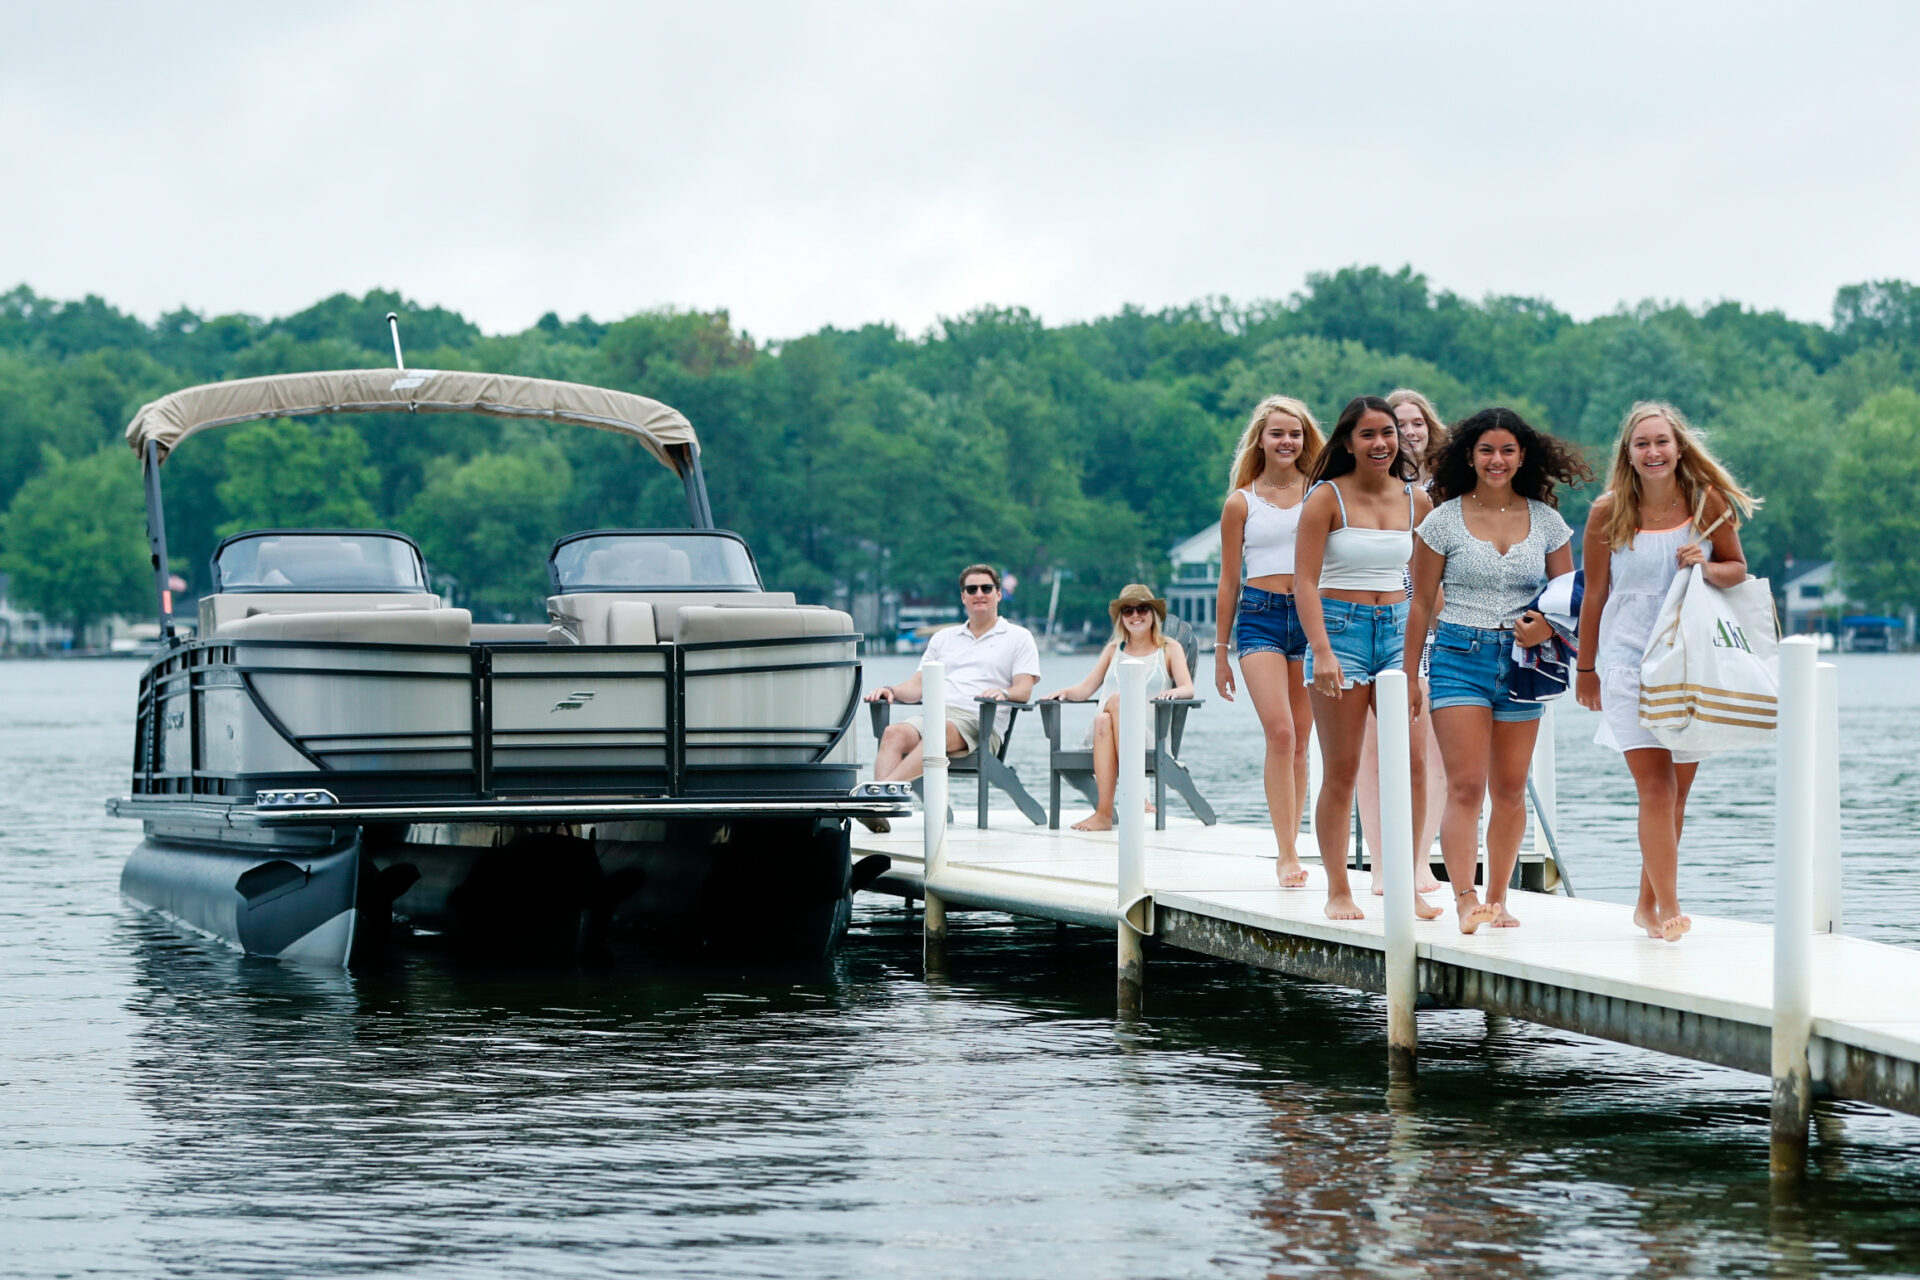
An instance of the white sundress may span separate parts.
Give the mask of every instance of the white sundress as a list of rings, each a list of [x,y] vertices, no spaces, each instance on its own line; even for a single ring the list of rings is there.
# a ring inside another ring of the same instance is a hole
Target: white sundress
[[[1149,700],[1169,686],[1166,653],[1166,647],[1162,645],[1148,661],[1145,692]],[[1118,673],[1121,662],[1127,658],[1123,647],[1116,652],[1102,683],[1092,700],[1097,710],[1104,705],[1108,697],[1118,693]],[[1082,746],[1091,746],[1094,736],[1093,720],[1090,720]]]
[[[1609,561],[1609,594],[1600,619],[1598,649],[1594,664],[1601,680],[1602,721],[1593,741],[1622,753],[1638,749],[1664,749],[1664,744],[1639,723],[1640,666],[1670,585],[1679,572],[1676,556],[1680,548],[1695,534],[1691,523],[1671,529],[1656,531],[1638,530],[1630,547],[1612,551]],[[1711,753],[1673,751],[1676,764],[1702,761]],[[1701,543],[1710,563],[1712,556],[1711,540]]]

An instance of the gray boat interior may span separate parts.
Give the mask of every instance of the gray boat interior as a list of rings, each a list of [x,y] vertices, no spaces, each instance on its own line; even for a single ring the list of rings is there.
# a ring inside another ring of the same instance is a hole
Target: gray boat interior
[[[199,637],[162,655],[144,681],[135,793],[240,801],[274,788],[322,787],[341,802],[527,796],[795,796],[852,786],[860,637],[844,611],[798,604],[791,592],[764,591],[745,545],[724,531],[604,531],[562,539],[553,550],[546,621],[479,623],[432,591],[418,548],[402,535],[367,531],[268,530],[229,539],[215,554],[214,593],[199,601]]]

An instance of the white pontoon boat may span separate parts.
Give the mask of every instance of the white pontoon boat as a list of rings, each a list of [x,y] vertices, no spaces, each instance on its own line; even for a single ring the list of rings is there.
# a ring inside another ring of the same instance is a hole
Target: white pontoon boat
[[[146,829],[121,878],[127,897],[252,953],[343,965],[371,955],[400,925],[457,936],[480,948],[592,947],[611,932],[798,956],[824,955],[844,933],[851,891],[885,866],[849,866],[848,820],[909,812],[903,786],[856,785],[853,723],[860,687],[859,640],[848,615],[766,590],[746,543],[713,526],[694,430],[678,412],[644,397],[562,382],[403,368],[263,377],[186,389],[142,406],[126,433],[143,460],[163,648],[141,679],[131,793],[108,806]],[[195,431],[267,418],[395,411],[541,419],[629,434],[685,482],[691,529],[594,531],[560,538],[550,556],[547,623],[482,625],[432,592],[418,546],[397,532],[263,529],[221,543],[192,638],[175,625],[158,468]]]

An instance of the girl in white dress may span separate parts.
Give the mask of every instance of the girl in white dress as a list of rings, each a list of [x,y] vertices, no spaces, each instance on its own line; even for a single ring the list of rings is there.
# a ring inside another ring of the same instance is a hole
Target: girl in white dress
[[[1736,526],[1758,506],[1706,448],[1677,409],[1663,402],[1640,402],[1627,413],[1614,454],[1608,488],[1590,509],[1583,539],[1585,593],[1580,617],[1576,699],[1603,717],[1595,742],[1624,753],[1638,792],[1638,834],[1644,867],[1633,921],[1652,938],[1676,941],[1691,928],[1677,895],[1677,855],[1687,797],[1702,754],[1669,751],[1638,722],[1639,669],[1670,584],[1680,571],[1700,564],[1708,581],[1722,589],[1739,584],[1748,574]]]
[[[1146,688],[1149,699],[1188,699],[1194,695],[1192,678],[1183,647],[1170,641],[1162,629],[1168,605],[1143,584],[1128,584],[1108,607],[1116,630],[1090,673],[1079,683],[1043,696],[1047,699],[1085,701],[1092,697],[1102,703],[1087,736],[1093,751],[1097,796],[1095,813],[1072,825],[1078,831],[1106,831],[1114,826],[1114,802],[1118,774],[1119,660],[1123,657],[1144,660],[1148,665]]]

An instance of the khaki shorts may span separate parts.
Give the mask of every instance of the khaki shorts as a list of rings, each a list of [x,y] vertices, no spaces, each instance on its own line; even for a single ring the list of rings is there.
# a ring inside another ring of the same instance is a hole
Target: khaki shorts
[[[963,707],[949,705],[946,709],[947,723],[958,731],[969,754],[978,749],[980,733],[980,720],[977,706]],[[900,722],[912,727],[924,737],[924,718],[919,715]],[[1003,735],[996,731],[990,739],[990,749],[998,752]]]

